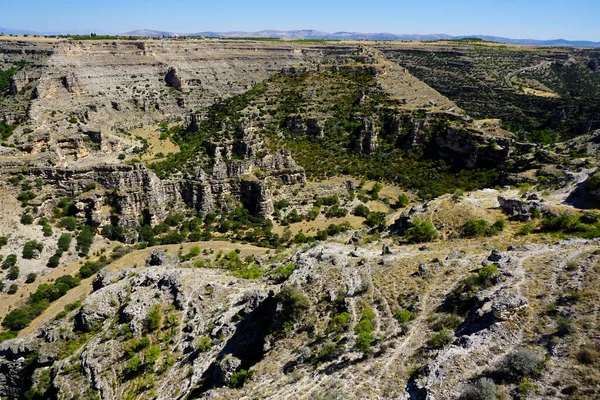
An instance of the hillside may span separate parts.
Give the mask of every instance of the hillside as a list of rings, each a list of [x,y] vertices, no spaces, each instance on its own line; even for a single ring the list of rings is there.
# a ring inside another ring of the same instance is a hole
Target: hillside
[[[390,43],[234,40],[96,40],[4,38],[0,41],[0,202],[5,210],[0,216],[0,397],[34,399],[184,399],[205,398],[394,399],[597,398],[600,394],[600,338],[598,334],[600,261],[599,171],[600,57],[596,50],[516,46],[472,41]]]

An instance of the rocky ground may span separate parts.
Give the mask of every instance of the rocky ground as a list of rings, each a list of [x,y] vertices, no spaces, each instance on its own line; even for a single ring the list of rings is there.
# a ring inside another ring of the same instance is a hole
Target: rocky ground
[[[562,82],[576,88],[584,80],[593,99],[596,77],[582,67],[597,54],[581,51],[528,49],[451,43],[399,43],[206,41],[89,41],[1,38],[0,60],[4,66],[18,66],[0,103],[3,134],[0,144],[0,283],[0,398],[189,399],[193,398],[394,399],[597,398],[600,394],[599,282],[600,278],[598,132],[589,108],[567,109],[552,134],[573,128],[560,142],[550,146],[515,132],[495,114],[480,112],[491,88],[516,101],[499,108],[500,113],[529,101],[532,120],[546,118],[522,83],[553,94],[551,101],[583,101],[548,83],[551,67],[570,55],[570,67],[584,78]],[[574,136],[573,119],[585,116],[588,129]]]

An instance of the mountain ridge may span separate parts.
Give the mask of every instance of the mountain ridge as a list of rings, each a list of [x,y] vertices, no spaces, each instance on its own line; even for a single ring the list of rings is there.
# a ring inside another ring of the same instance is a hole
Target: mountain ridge
[[[331,33],[312,29],[290,30],[262,30],[253,32],[241,31],[228,31],[224,32],[208,31],[202,31],[191,33],[155,30],[145,29],[137,29],[119,34],[125,36],[155,37],[160,36],[199,36],[223,38],[240,37],[270,39],[301,40],[305,39],[312,40],[375,40],[408,41],[457,40],[467,38],[475,38],[483,40],[508,44],[537,46],[591,47],[600,49],[600,42],[585,40],[569,40],[560,38],[554,39],[534,39],[510,38],[498,36],[476,34],[468,35],[450,35],[438,33],[428,34],[398,34],[386,32],[370,33],[339,31]],[[16,35],[50,35],[73,34],[87,34],[93,31],[99,34],[109,34],[106,32],[87,30],[45,31],[40,32],[29,30],[0,27],[0,33]]]

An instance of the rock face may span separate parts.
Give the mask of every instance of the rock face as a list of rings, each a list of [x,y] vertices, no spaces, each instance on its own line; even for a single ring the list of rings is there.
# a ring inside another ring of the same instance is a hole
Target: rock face
[[[77,77],[74,72],[69,72],[62,80],[63,85],[68,92],[71,93],[77,94],[78,93],[83,93],[84,89],[80,86],[79,81]]]
[[[170,67],[165,77],[165,82],[170,86],[174,88],[179,91],[185,91],[183,90],[187,88],[187,86],[182,80],[176,68],[172,67]],[[179,103],[179,98],[178,100],[178,105]]]
[[[362,126],[355,142],[355,147],[357,152],[367,154],[371,154],[375,152],[379,147],[377,130],[376,124],[376,120],[373,118],[367,118],[362,121]]]
[[[25,70],[20,70],[11,78],[10,87],[10,94],[16,94],[20,92],[26,86],[30,83],[29,76]]]

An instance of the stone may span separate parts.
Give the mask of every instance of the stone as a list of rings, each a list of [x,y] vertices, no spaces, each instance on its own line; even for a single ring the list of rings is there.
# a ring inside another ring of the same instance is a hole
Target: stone
[[[170,86],[179,91],[183,91],[187,87],[186,86],[181,78],[179,73],[177,69],[173,67],[170,67],[165,77],[165,82]]]
[[[166,264],[169,260],[170,257],[167,254],[163,249],[155,249],[153,250],[152,250],[149,257],[146,261],[146,266],[160,266]]]
[[[523,296],[512,296],[502,292],[498,293],[493,300],[491,311],[496,319],[505,321],[510,320],[519,312],[524,309],[528,307],[528,300]]]
[[[493,250],[490,255],[491,256],[488,256],[487,260],[493,262],[497,262],[501,260],[502,260],[503,256],[502,255],[499,251],[495,250]]]

